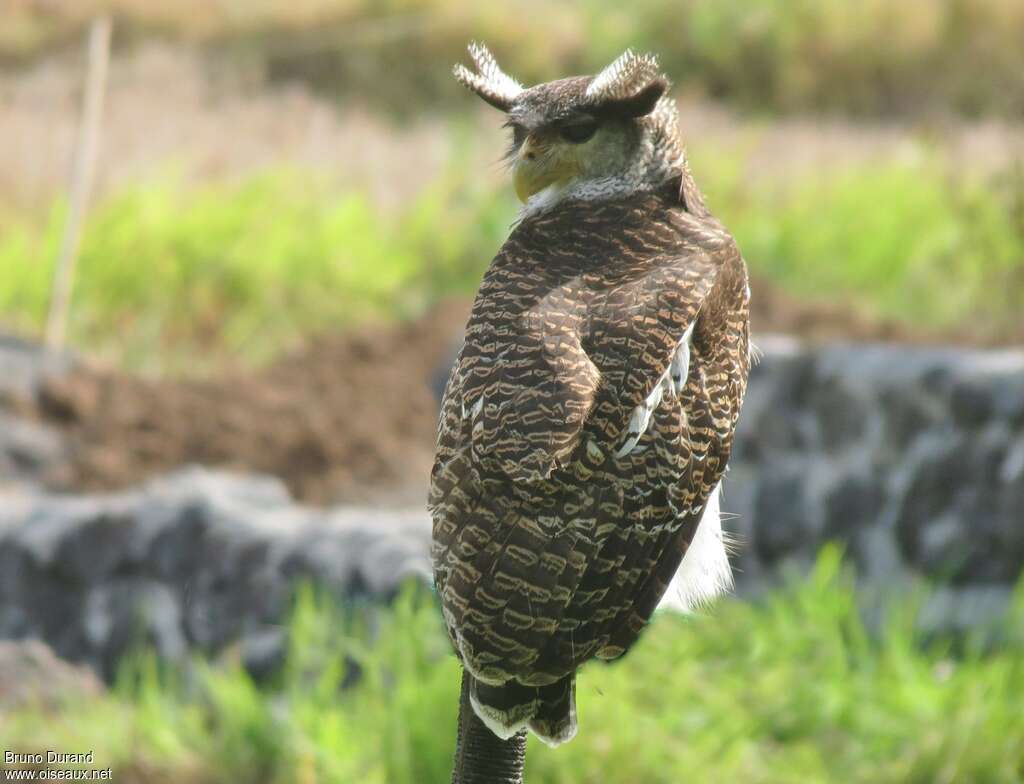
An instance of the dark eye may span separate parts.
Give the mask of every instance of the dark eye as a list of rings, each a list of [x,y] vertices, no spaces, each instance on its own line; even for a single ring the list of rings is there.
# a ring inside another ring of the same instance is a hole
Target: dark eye
[[[513,137],[513,145],[517,147],[521,146],[527,135],[526,129],[521,125],[513,123],[511,126]]]
[[[575,144],[579,144],[587,141],[594,135],[599,125],[595,121],[587,120],[575,122],[562,126],[559,132],[563,139]]]

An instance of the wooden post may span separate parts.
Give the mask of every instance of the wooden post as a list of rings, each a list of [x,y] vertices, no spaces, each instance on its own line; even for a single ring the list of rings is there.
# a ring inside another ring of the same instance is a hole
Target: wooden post
[[[104,16],[94,20],[90,29],[88,45],[88,61],[82,113],[75,152],[74,166],[71,179],[67,213],[61,245],[54,273],[50,305],[46,327],[46,344],[57,351],[64,346],[78,248],[83,220],[92,184],[99,142],[101,118],[107,79],[112,24],[110,17]]]

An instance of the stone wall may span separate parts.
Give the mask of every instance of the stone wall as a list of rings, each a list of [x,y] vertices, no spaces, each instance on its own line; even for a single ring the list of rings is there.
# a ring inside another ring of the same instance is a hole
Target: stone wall
[[[18,402],[35,395],[45,376],[66,373],[72,363],[69,356],[43,351],[38,345],[0,332],[0,491],[13,486],[19,488],[40,486],[43,475],[62,462],[64,455],[64,445],[58,432],[18,415]]]
[[[919,573],[961,586],[1007,585],[1015,581],[1024,566],[1024,352],[857,345],[808,349],[782,337],[763,341],[764,357],[753,371],[723,498],[724,509],[738,516],[729,524],[742,543],[737,561],[746,576],[757,577],[789,560],[809,560],[824,540],[841,540],[865,576],[891,577],[896,572]]]
[[[927,576],[943,585],[926,606],[923,619],[928,626],[959,629],[984,623],[1004,610],[1024,566],[1024,352],[878,345],[834,345],[809,349],[785,337],[761,340],[764,356],[752,372],[731,465],[723,489],[723,510],[735,516],[725,523],[736,541],[734,564],[740,591],[755,591],[776,578],[788,564],[804,569],[825,541],[839,541],[865,581],[897,587],[909,576]]]
[[[311,581],[349,600],[388,601],[406,579],[428,580],[429,526],[424,512],[407,513],[366,509],[319,510],[296,505],[278,479],[244,476],[193,468],[153,481],[137,491],[99,496],[62,497],[25,494],[0,496],[0,638],[42,637],[61,657],[89,664],[110,677],[122,652],[138,642],[151,643],[164,657],[174,660],[193,649],[213,652],[240,641],[244,659],[253,671],[264,669],[284,650],[283,621],[297,581]]]

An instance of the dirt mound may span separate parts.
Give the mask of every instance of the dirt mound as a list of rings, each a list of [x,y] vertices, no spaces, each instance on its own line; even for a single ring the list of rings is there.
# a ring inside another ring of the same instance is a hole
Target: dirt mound
[[[183,464],[196,463],[269,473],[281,477],[297,497],[310,503],[369,502],[422,503],[432,457],[437,405],[429,384],[468,316],[468,304],[452,302],[439,307],[421,320],[398,327],[366,327],[353,334],[317,339],[263,371],[233,374],[210,380],[155,381],[89,368],[47,382],[37,395],[36,416],[63,429],[69,441],[70,465],[57,484],[84,490],[122,487]]]
[[[751,298],[751,324],[754,334],[769,332],[791,334],[809,341],[877,340],[915,343],[928,342],[926,336],[914,334],[906,325],[887,322],[863,316],[852,307],[839,304],[797,299],[766,282],[754,280],[751,284],[753,294]]]

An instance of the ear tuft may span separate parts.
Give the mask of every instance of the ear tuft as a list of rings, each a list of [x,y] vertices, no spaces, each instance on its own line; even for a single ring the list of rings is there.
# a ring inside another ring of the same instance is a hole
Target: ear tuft
[[[454,66],[453,73],[457,81],[476,93],[488,103],[507,113],[524,87],[501,70],[490,51],[481,43],[473,42],[467,48],[477,70],[477,74],[460,64]]]
[[[645,54],[639,55],[628,50],[593,78],[586,91],[586,98],[603,112],[628,117],[638,117],[650,113],[669,86],[668,80],[660,74],[657,60],[653,55]]]
[[[659,100],[668,88],[668,80],[659,76],[635,95],[627,98],[616,100],[611,100],[602,105],[601,109],[604,113],[617,115],[621,117],[634,118],[645,116],[653,111]]]

